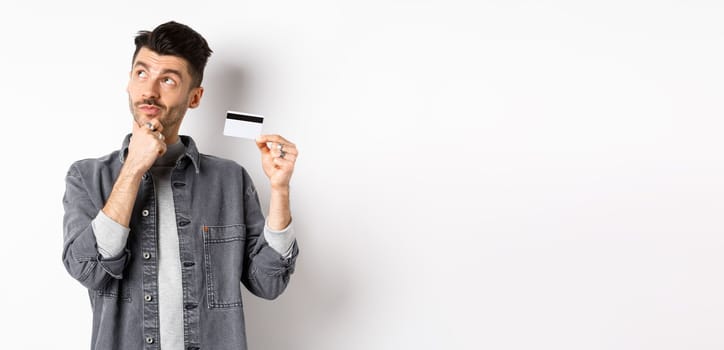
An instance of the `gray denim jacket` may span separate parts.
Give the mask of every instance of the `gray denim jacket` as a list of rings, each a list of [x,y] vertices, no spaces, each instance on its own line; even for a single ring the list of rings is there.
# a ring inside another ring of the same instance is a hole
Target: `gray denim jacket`
[[[283,292],[293,271],[298,249],[295,241],[291,257],[286,260],[267,244],[262,233],[266,222],[253,183],[247,172],[236,162],[199,153],[193,140],[187,136],[180,136],[187,152],[178,161],[171,174],[171,182],[175,206],[181,258],[184,308],[184,335],[186,349],[233,350],[247,349],[240,282],[253,294],[266,299],[274,299]],[[131,218],[130,232],[125,251],[114,258],[102,258],[97,248],[91,222],[104,205],[119,173],[128,148],[130,135],[126,135],[121,149],[101,158],[80,160],[71,165],[66,177],[66,190],[62,201],[65,209],[62,260],[69,274],[88,289],[93,312],[91,349],[106,350],[159,349],[158,274],[157,208],[151,172],[144,174]]]

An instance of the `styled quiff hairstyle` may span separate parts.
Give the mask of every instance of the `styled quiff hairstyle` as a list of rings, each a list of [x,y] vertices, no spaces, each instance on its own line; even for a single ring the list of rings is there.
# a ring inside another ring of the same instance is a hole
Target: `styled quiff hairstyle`
[[[141,48],[145,47],[155,52],[160,55],[167,55],[180,57],[186,60],[189,64],[189,73],[193,79],[191,88],[200,86],[203,79],[203,75],[206,63],[212,52],[208,45],[207,41],[197,32],[186,25],[171,21],[160,25],[151,31],[139,31],[135,39],[136,48],[133,56],[132,65]]]

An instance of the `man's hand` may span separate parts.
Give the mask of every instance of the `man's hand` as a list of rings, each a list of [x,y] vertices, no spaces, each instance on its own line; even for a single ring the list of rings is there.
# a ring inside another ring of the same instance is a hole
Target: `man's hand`
[[[133,128],[126,159],[107,201],[102,209],[105,215],[125,227],[129,227],[131,215],[142,176],[153,164],[158,157],[166,152],[166,145],[163,141],[164,137],[161,133],[163,128],[158,121],[150,121],[141,125],[133,121]]]
[[[261,153],[263,170],[270,181],[272,190],[288,190],[296,159],[298,155],[298,150],[294,144],[279,135],[261,135],[256,140],[257,145]]]
[[[153,120],[140,125],[134,121],[133,124],[132,136],[129,143],[128,154],[125,161],[127,167],[132,171],[143,174],[151,167],[157,158],[165,153],[167,149],[162,132],[164,127],[158,121]]]
[[[255,140],[261,153],[263,169],[271,184],[271,195],[267,220],[268,227],[277,231],[285,229],[291,222],[291,216],[289,198],[289,186],[294,167],[298,154],[296,146],[289,141],[278,135],[262,135]]]

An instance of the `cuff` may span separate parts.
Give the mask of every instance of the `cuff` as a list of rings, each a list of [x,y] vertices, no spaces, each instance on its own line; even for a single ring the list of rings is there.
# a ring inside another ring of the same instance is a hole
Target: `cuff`
[[[123,226],[107,216],[100,210],[98,214],[91,224],[96,240],[97,247],[99,252],[103,258],[111,258],[119,255],[124,251],[129,233],[130,229]]]
[[[264,232],[264,237],[269,246],[285,258],[289,258],[292,254],[292,249],[295,239],[295,235],[292,223],[290,223],[287,227],[280,231],[276,231],[269,228],[269,226],[265,223]]]

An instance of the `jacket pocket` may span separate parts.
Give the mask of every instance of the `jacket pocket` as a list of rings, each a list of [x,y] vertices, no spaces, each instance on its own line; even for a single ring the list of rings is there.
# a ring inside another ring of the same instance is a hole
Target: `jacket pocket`
[[[127,285],[124,280],[120,279],[109,278],[108,282],[101,288],[95,290],[95,293],[99,296],[105,298],[116,299],[127,302],[131,302],[131,294],[129,289]]]
[[[227,226],[203,226],[204,258],[208,306],[210,308],[224,308],[241,307],[241,277],[243,266],[243,258],[245,234],[245,226],[240,224]]]

